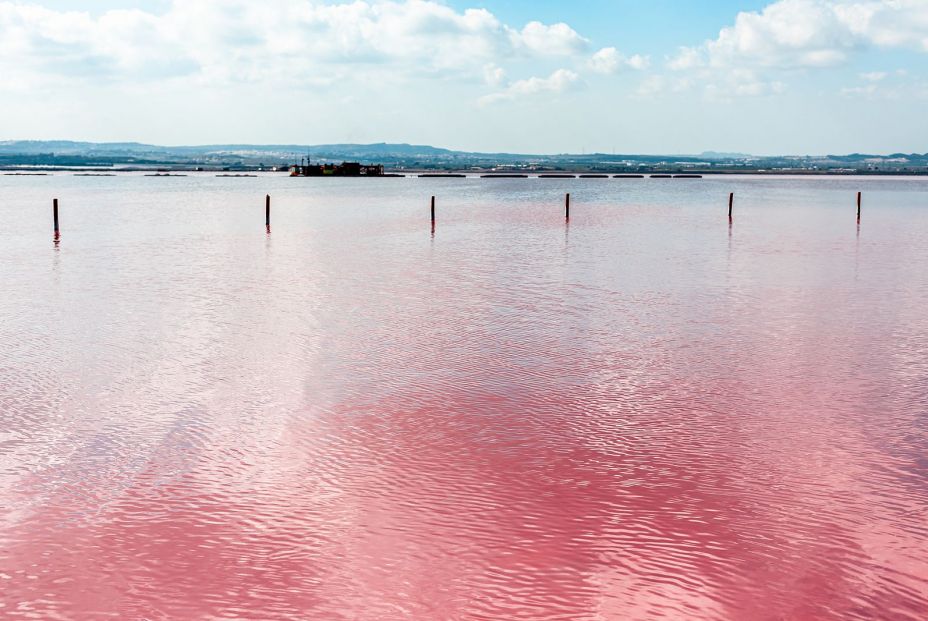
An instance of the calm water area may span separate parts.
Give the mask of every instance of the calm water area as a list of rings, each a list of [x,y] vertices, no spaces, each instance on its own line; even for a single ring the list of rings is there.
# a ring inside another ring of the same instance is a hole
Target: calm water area
[[[701,179],[292,179],[285,176],[83,177],[59,173],[45,177],[0,176],[0,619],[627,620],[923,620],[928,618],[928,180],[913,178],[708,177]],[[61,240],[53,242],[51,204],[60,198]],[[272,195],[272,228],[264,230],[264,196]],[[437,199],[437,226],[428,223],[431,195]],[[734,222],[728,222],[728,192],[735,192]],[[856,220],[856,192],[863,191],[862,222]],[[563,219],[566,192],[571,192],[571,219]]]

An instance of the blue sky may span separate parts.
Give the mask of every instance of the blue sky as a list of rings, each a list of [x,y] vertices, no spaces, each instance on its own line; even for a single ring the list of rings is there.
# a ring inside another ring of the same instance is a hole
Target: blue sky
[[[770,2],[715,0],[708,2],[688,2],[677,0],[584,0],[580,3],[549,0],[526,1],[504,0],[493,2],[452,2],[446,3],[461,10],[471,7],[487,8],[506,21],[515,23],[536,20],[552,23],[565,22],[588,37],[604,42],[622,42],[646,52],[661,52],[679,45],[684,41],[700,41],[717,35],[721,26],[727,24],[740,11],[760,10]]]
[[[928,152],[928,124],[922,119],[928,98],[928,0],[791,0],[694,2],[603,0],[577,2],[494,0],[369,0],[365,2],[302,0],[96,0],[79,4],[57,0],[0,0],[0,139],[134,140],[164,144],[258,143],[409,142],[479,151],[693,153],[708,150],[768,153]]]

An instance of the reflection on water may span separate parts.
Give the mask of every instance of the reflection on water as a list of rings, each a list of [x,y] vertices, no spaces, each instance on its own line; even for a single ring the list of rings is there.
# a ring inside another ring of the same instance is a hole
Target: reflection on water
[[[81,618],[174,619],[924,619],[928,614],[928,325],[928,183],[919,180],[714,178],[681,184],[671,180],[363,180],[70,177],[0,179],[0,255],[0,618]],[[56,252],[47,246],[47,203],[51,195],[66,197],[68,235]],[[423,216],[432,193],[443,203],[440,236]],[[855,193],[862,190],[869,206],[863,234],[855,234]],[[736,238],[724,218],[729,191],[740,197]],[[262,214],[267,192],[275,198],[273,245]],[[561,201],[568,190],[573,198],[569,237]]]

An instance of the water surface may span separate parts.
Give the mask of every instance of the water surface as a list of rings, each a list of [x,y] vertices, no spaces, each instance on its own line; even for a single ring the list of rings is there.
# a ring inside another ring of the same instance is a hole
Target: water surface
[[[0,178],[0,619],[624,619],[925,619],[928,609],[928,180],[883,178],[525,179],[320,179],[115,176],[102,178],[59,175]],[[61,240],[52,239],[51,198],[61,199]],[[264,193],[273,195],[272,232],[264,230]],[[438,223],[430,230],[427,202],[437,196]],[[863,221],[856,225],[856,191],[864,194]],[[570,223],[562,217],[565,192],[572,194]],[[729,227],[726,199],[733,190],[736,211]]]

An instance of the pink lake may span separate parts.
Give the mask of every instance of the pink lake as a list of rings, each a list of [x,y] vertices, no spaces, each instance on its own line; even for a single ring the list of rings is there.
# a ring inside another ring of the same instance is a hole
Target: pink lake
[[[102,178],[58,175],[0,178],[0,619],[624,620],[922,620],[928,617],[928,180],[910,178],[498,179],[320,179],[115,176]],[[52,243],[51,198],[61,200],[61,243]],[[272,232],[264,231],[264,193],[273,195]],[[438,226],[429,229],[429,196],[437,196]],[[863,191],[863,219],[856,225],[856,191]],[[734,223],[727,222],[728,192],[735,192]],[[564,193],[572,195],[570,224],[563,219]]]

